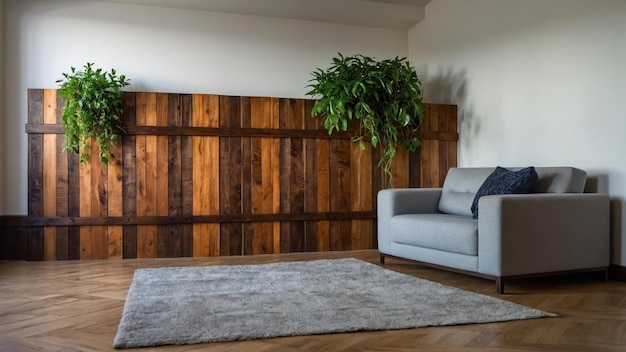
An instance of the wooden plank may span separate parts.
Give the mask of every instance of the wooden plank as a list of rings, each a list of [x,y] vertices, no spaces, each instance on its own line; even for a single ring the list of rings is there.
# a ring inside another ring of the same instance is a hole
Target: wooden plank
[[[159,188],[158,151],[158,146],[157,141],[159,137],[154,135],[145,135],[145,215],[151,216],[154,215],[159,215]],[[157,226],[146,226],[140,233],[144,237],[139,237],[139,242],[144,248],[139,247],[139,257],[150,258],[157,258]],[[157,126],[157,100],[156,93],[146,93],[145,114],[145,124],[148,126]]]
[[[420,167],[420,150],[419,147],[416,151],[409,153],[409,187],[414,188],[420,188],[420,180],[421,176]]]
[[[133,126],[137,126],[136,114],[137,92],[123,92],[123,111],[122,124],[124,127]]]
[[[136,140],[136,136],[124,136],[122,141],[123,155],[122,175],[123,183],[122,187],[123,209],[123,215],[128,217],[137,215],[137,210],[136,206],[137,202],[137,187],[136,180],[137,176],[136,169],[136,153],[137,149]],[[123,226],[123,258],[137,258],[137,226]],[[127,110],[125,108],[125,115]]]
[[[193,215],[193,193],[194,189],[193,180],[193,137],[185,136],[181,136],[181,211],[183,216]],[[193,226],[189,224],[181,225],[181,230],[182,242],[181,246],[182,256],[187,257],[193,256]],[[180,106],[181,122],[183,126],[192,126],[192,95],[184,94],[179,97]]]
[[[209,240],[210,224],[199,223],[201,224],[193,223],[193,257],[205,257],[209,256]]]
[[[179,216],[183,215],[183,193],[182,170],[182,136],[169,136],[168,141],[168,216]],[[179,225],[169,225],[166,232],[167,236],[167,247],[168,257],[178,257],[183,256],[183,228]],[[177,94],[169,94],[168,99],[167,120],[168,126],[183,126],[180,104],[180,96]]]
[[[68,216],[80,216],[80,183],[79,156],[72,153],[67,153],[68,165]],[[68,259],[73,260],[79,260],[81,255],[80,236],[80,228],[74,226],[69,228],[68,233]]]
[[[208,147],[204,145],[208,143],[207,137],[192,137],[193,149],[192,171],[193,195],[193,215],[208,215],[209,211],[209,174],[205,175],[205,158],[204,154],[208,152]],[[209,256],[208,234],[206,224],[193,224],[193,256]],[[198,109],[194,108],[194,117]],[[194,103],[197,101],[194,95]]]
[[[274,144],[279,145],[280,141],[269,138],[253,138],[252,146],[253,162],[252,180],[253,188],[253,214],[271,214],[277,212],[276,208],[280,206],[278,201],[275,207],[275,194],[280,198],[279,181],[274,184],[273,161],[281,162]],[[252,250],[252,254],[267,254],[280,252],[280,223],[254,223]],[[278,106],[273,105],[278,102],[270,98],[253,98],[251,127],[258,128],[272,128],[278,117]],[[278,165],[275,175],[280,178]]]
[[[241,145],[228,140],[220,142],[220,150],[224,153],[231,152],[231,155],[225,157],[223,153],[220,158],[220,170],[229,170],[220,176],[220,180],[222,180],[220,187],[220,196],[222,200],[219,214],[241,214],[241,201],[239,197],[241,193],[241,179],[235,176],[241,175],[241,160],[235,161],[237,152],[230,149]],[[219,242],[220,254],[214,255],[242,255],[242,251],[243,239],[242,224],[220,224],[220,231]],[[211,238],[211,243],[215,243],[215,238]],[[239,157],[241,151],[239,150]]]
[[[291,162],[291,139],[280,139],[280,167],[279,171],[280,179],[280,213],[285,213],[290,214],[291,212]],[[289,253],[291,246],[290,242],[291,238],[291,227],[289,222],[282,222],[280,225],[280,253]]]
[[[156,174],[156,214],[159,216],[169,216],[169,136],[164,136],[160,135],[156,137],[156,150],[154,170]],[[169,122],[168,112],[169,95],[165,93],[155,93],[155,126],[169,127]],[[163,258],[168,257],[170,252],[169,245],[169,234],[168,227],[164,225],[152,229],[156,234],[156,257]]]
[[[26,256],[27,260],[38,261],[44,260],[44,255],[43,246],[44,248],[43,228],[28,228],[27,231],[28,232],[27,237],[28,238],[26,252],[27,250]]]
[[[91,173],[92,169],[90,163],[80,163],[79,165],[80,201],[79,199],[80,209],[80,217],[87,217],[92,215],[92,204],[93,196],[92,198],[93,186]],[[89,226],[80,226],[80,260],[92,259],[92,228]],[[91,151],[91,144],[93,141],[89,144],[89,151]],[[85,151],[81,151],[82,154]]]
[[[372,159],[372,147],[368,143],[365,150],[360,151],[360,166],[358,171],[359,187],[360,208],[354,210],[363,211],[372,211],[373,207],[373,202],[372,185],[373,183],[371,170],[376,167]]]
[[[449,153],[448,148],[448,142],[439,140],[437,143],[439,155],[438,156],[438,164],[437,187],[442,186],[449,167],[448,156]],[[447,110],[446,106],[438,105],[437,107],[439,116],[438,123],[437,132],[449,132]]]
[[[431,180],[430,164],[431,166],[430,159],[432,158],[431,149],[431,141],[423,141],[420,148],[420,165],[421,173],[420,171],[421,177],[421,188],[429,188],[432,183]]]
[[[220,142],[218,137],[202,137],[206,139],[205,148],[205,164],[208,170],[207,177],[207,187],[209,195],[208,199],[209,201],[207,211],[209,215],[213,215],[220,214],[220,191],[219,187],[220,183]],[[207,127],[219,127],[220,120],[219,111],[219,96],[215,95],[205,95],[203,97],[207,123]],[[221,251],[220,244],[220,224],[207,224],[207,242],[209,246],[209,256],[219,256]]]
[[[44,182],[43,177],[43,135],[39,134],[28,134],[28,216],[43,216],[43,195],[42,191]],[[44,260],[44,233],[42,228],[31,228],[27,231],[26,254],[26,260]],[[32,124],[43,124],[43,109],[44,91],[40,89],[28,89],[28,121]]]
[[[121,142],[113,152],[107,167],[107,200],[108,216],[124,216],[123,205],[123,169],[122,165],[123,157],[123,148]],[[123,230],[122,226],[108,226],[106,230],[106,234],[108,242],[108,250],[107,257],[111,259],[123,259]]]
[[[430,175],[429,176],[430,182],[428,186],[431,187],[437,187],[439,183],[439,145],[438,141],[429,141],[429,171]],[[439,121],[439,111],[437,107],[432,107],[432,105],[430,109],[429,124],[429,131],[438,131]]]
[[[122,212],[124,216],[136,216],[137,187],[136,160],[137,153],[136,136],[123,135],[122,140]],[[125,126],[136,125],[137,121],[136,106],[137,94],[133,92],[125,92],[123,96],[123,118],[122,122]],[[136,226],[124,226],[122,231],[123,237],[123,258],[137,258],[136,233]]]
[[[330,140],[330,166],[329,170],[330,190],[330,212],[340,212],[351,208],[351,190],[350,157],[350,141],[342,140]]]
[[[166,258],[170,256],[169,249],[170,251],[169,244],[169,240],[168,225],[156,225],[156,257],[161,258]]]
[[[42,191],[44,182],[43,177],[43,135],[28,135],[28,172],[29,176],[28,183],[28,216],[43,216],[43,195]]]
[[[420,171],[420,188],[428,188],[431,183],[430,180],[430,160],[431,156],[430,151],[430,141],[426,140],[423,140],[419,149],[420,155],[420,163],[419,167]],[[431,107],[426,104],[424,114],[424,119],[419,129],[420,132],[430,132],[430,113]]]
[[[193,215],[203,214],[210,215],[219,214],[220,205],[219,186],[219,137],[193,137],[192,141],[194,150],[193,157]],[[216,256],[220,254],[219,245],[220,232],[218,224],[193,224],[193,256]],[[192,95],[192,126],[199,126],[216,127],[219,122],[219,97],[212,95]]]
[[[209,212],[212,214],[221,214],[221,202],[215,200],[226,200],[229,198],[222,198],[221,195],[219,185],[220,175],[219,171],[221,167],[219,159],[220,157],[219,142],[218,138],[211,138],[211,140],[207,141],[208,148],[207,155],[209,155],[206,165],[207,169],[205,173],[209,175],[209,180],[213,181],[209,185],[210,194],[209,201]],[[225,236],[221,234],[222,228],[219,224],[207,224],[208,242],[209,256],[219,256],[221,253],[221,237],[227,238],[232,234],[227,229]],[[237,233],[233,234],[236,238]]]
[[[273,138],[271,142],[271,170],[272,200],[272,213],[276,214],[280,213],[281,205],[280,198],[281,200],[281,172],[281,156],[280,152],[281,142],[280,138]],[[269,118],[269,125],[272,129],[277,130],[280,128],[280,102],[278,98],[270,98],[271,112]],[[273,253],[280,253],[281,249],[281,244],[280,240],[281,236],[281,222],[273,222]]]
[[[279,100],[280,108],[280,113],[279,117],[280,121],[280,129],[304,129],[305,124],[304,119],[304,101],[301,99],[290,99],[284,98]]]
[[[148,202],[147,170],[147,136],[143,135],[139,135],[135,137],[136,154],[135,155],[136,193],[136,216],[148,216]],[[148,237],[146,226],[140,225],[136,227],[136,244],[137,258],[147,258],[147,247]],[[144,126],[147,124],[146,105],[146,93],[141,92],[136,94],[136,124],[139,126]]]
[[[330,148],[328,140],[321,140],[316,140],[317,148],[317,212],[330,212]],[[318,221],[317,238],[317,251],[328,251],[330,247],[329,242],[329,233],[330,225],[329,221]]]
[[[57,134],[43,134],[43,186],[43,216],[56,216],[57,190]],[[43,120],[44,124],[56,124],[57,120],[57,103],[56,90],[46,89],[43,93]],[[56,260],[57,256],[56,252],[57,248],[57,229],[54,227],[46,227],[43,232],[44,236],[44,260]]]
[[[351,249],[352,242],[352,238],[351,233],[352,227],[351,220],[339,220],[330,222],[329,237],[329,246],[331,251],[343,251]]]
[[[351,143],[351,173],[353,181],[351,191],[352,206],[351,211],[372,211],[373,204],[372,201],[372,167],[376,167],[372,163],[372,147],[368,143],[365,150],[361,150],[357,143]],[[351,233],[352,237],[351,245],[351,249],[367,249],[372,248],[372,238],[371,221],[353,220]],[[407,167],[402,170],[406,173]]]
[[[350,152],[350,141],[344,140],[330,140],[330,166],[329,170],[330,182],[330,212],[341,212],[351,208],[351,195]],[[351,245],[351,225],[350,221],[330,221],[329,244],[330,250],[348,250]]]
[[[164,216],[169,214],[168,204],[169,196],[168,174],[169,168],[169,155],[168,136],[156,136],[156,164],[155,169],[157,184],[156,201],[157,207],[156,211],[157,215]],[[156,96],[156,126],[169,126],[168,115],[168,94],[162,93],[158,93]]]
[[[252,144],[252,137],[243,137],[241,140],[241,167],[241,208],[242,214],[252,214],[252,161],[253,157]],[[251,128],[252,124],[252,106],[252,98],[248,97],[241,97],[240,104],[240,123],[242,128]],[[241,226],[242,232],[239,252],[243,255],[249,254],[252,251],[253,223],[243,223]]]
[[[311,116],[311,112],[315,101],[307,98],[304,102],[303,113],[304,125],[304,129],[312,131],[314,130],[318,130],[321,126],[319,118]]]
[[[58,135],[56,143],[56,215],[62,217],[68,216],[69,212],[69,187],[68,183],[69,175],[69,168],[67,151],[63,151],[64,136]],[[69,227],[57,227],[56,242],[56,260],[67,260],[70,258],[69,249]],[[57,94],[56,99],[56,124],[61,122],[63,110],[63,102]]]
[[[350,223],[351,228],[350,233],[350,244],[349,249],[352,250],[357,250],[361,249],[361,241],[362,235],[361,237],[362,227],[361,229],[362,222],[359,220],[352,220]]]
[[[393,180],[393,184],[394,188],[407,188],[409,185],[409,174],[407,171],[409,168],[409,152],[405,148],[399,147],[396,152],[396,156],[394,158],[392,168]]]
[[[264,200],[266,200],[268,195],[272,195],[264,187],[263,179],[264,171],[269,173],[270,172],[267,161],[264,166],[263,160],[264,162],[263,144],[264,140],[260,138],[253,138],[251,141],[252,156],[250,161],[251,163],[251,175],[250,179],[251,187],[251,213],[256,214],[262,214],[264,211]]]
[[[180,257],[184,256],[183,249],[183,238],[184,240],[183,231],[183,225],[167,225],[168,243],[168,253],[167,257],[173,258],[174,257]]]
[[[458,126],[457,105],[448,105],[447,108],[446,114],[448,122],[448,131],[453,132],[457,132]],[[448,154],[447,158],[448,162],[447,169],[448,170],[452,167],[456,167],[458,164],[458,160],[457,156],[458,150],[458,143],[455,139],[455,141],[448,141]],[[443,187],[443,180],[442,185]]]
[[[220,182],[219,186],[220,196],[220,214],[242,214],[242,140],[238,137],[225,137],[219,139],[220,143],[219,164],[220,174],[219,178]],[[241,224],[220,224],[220,251],[221,255],[242,255],[243,234]],[[237,97],[229,97],[221,96],[219,101],[220,107],[220,127],[241,127],[240,110],[240,99]]]
[[[43,124],[43,112],[44,90],[42,89],[28,89],[28,124]]]
[[[300,214],[305,212],[305,197],[304,186],[305,182],[304,147],[304,141],[300,138],[293,138],[291,141],[291,157],[290,180],[290,213],[295,214]],[[290,252],[304,252],[306,243],[305,240],[305,224],[301,221],[294,221],[290,223]]]
[[[240,185],[239,189],[240,213],[243,214],[251,214],[251,158],[251,139],[247,137],[245,138],[240,138],[240,152],[241,164],[240,176],[237,180]],[[232,224],[237,229],[232,233],[236,233],[230,241],[230,253],[237,253],[233,255],[244,255],[245,236],[251,238],[252,223],[242,223],[240,224]]]
[[[270,209],[264,209],[264,205],[266,205],[268,196],[271,195],[271,188],[267,189],[263,186],[269,185],[264,183],[264,175],[267,179],[271,166],[270,162],[271,154],[271,140],[256,137],[250,139],[250,184],[251,188],[250,201],[251,204],[250,209],[251,214],[262,214],[265,212],[271,212],[271,202]],[[243,254],[258,254],[263,251],[265,239],[269,236],[270,249],[274,247],[271,241],[273,238],[273,229],[267,234],[264,233],[265,227],[259,223],[253,223],[250,232],[249,237],[244,236],[244,251],[249,250]],[[263,98],[252,98],[250,109],[250,126],[253,128],[260,128],[264,126],[264,121],[265,115]],[[264,140],[269,149],[264,152]]]
[[[107,206],[107,193],[106,186],[108,178],[106,165],[102,164],[97,156],[99,152],[98,149],[98,143],[94,140],[91,144],[91,159],[89,163],[91,167],[91,216],[106,216],[108,211]],[[106,226],[91,226],[91,259],[107,259],[108,253],[108,242]]]
[[[352,177],[353,192],[350,198],[350,211],[357,211],[361,209],[361,204],[362,196],[361,192],[362,188],[361,183],[361,160],[363,156],[360,149],[359,145],[356,143],[350,143],[350,169]]]
[[[304,182],[306,184],[304,198],[304,212],[309,213],[318,212],[317,202],[318,203],[318,158],[317,143],[315,139],[306,139],[304,142],[305,163]],[[317,251],[318,237],[318,222],[307,222],[305,225],[305,251],[309,252],[313,252]],[[313,120],[312,118],[305,121]]]
[[[179,216],[183,214],[182,172],[182,137],[178,136],[171,136],[167,138],[167,192],[167,206],[168,204],[167,214],[171,216]],[[178,94],[169,94],[168,99],[168,103],[167,122],[168,126],[182,126],[182,121],[178,104],[179,97]]]
[[[279,147],[279,167],[278,171],[280,190],[280,204],[279,213],[290,213],[290,191],[291,184],[290,180],[291,166],[290,160],[291,142],[290,138],[279,139],[280,146]],[[278,99],[278,124],[277,128],[282,129],[292,129],[293,121],[290,117],[289,112],[289,99]],[[291,225],[287,222],[281,222],[279,226],[279,235],[274,234],[279,240],[280,253],[288,253],[290,250],[290,237]]]
[[[123,226],[106,226],[106,236],[108,243],[108,251],[107,255],[108,259],[123,259],[123,246],[122,242],[123,236]]]

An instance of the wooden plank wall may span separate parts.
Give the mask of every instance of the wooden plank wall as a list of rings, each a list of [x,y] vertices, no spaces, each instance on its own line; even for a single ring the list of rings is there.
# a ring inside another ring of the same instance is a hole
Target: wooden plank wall
[[[293,252],[366,249],[376,247],[376,195],[382,184],[380,171],[376,167],[379,151],[369,148],[362,152],[350,139],[351,133],[328,136],[318,120],[310,117],[312,100],[166,93],[128,92],[124,94],[124,125],[127,133],[107,165],[96,162],[81,165],[77,156],[62,151],[63,132],[59,125],[62,112],[62,103],[54,90],[30,89],[29,94],[29,122],[26,127],[29,148],[28,217],[21,222],[26,228],[21,235],[28,243],[19,250],[32,260],[102,259],[245,255]],[[415,153],[399,152],[393,169],[395,187],[440,187],[449,167],[456,166],[457,121],[456,106],[426,104],[426,117],[422,127],[422,147]],[[97,146],[93,142],[90,153],[97,156]]]

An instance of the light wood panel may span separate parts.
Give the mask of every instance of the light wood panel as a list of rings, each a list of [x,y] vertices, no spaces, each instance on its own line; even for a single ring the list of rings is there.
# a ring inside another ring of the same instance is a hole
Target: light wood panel
[[[602,282],[596,276],[578,275],[507,282],[507,294],[495,295],[492,281],[419,266],[413,263],[388,258],[385,268],[451,286],[504,299],[516,303],[556,313],[560,317],[485,324],[478,324],[386,331],[300,336],[220,343],[141,349],[147,351],[371,351],[492,351],[515,352],[525,351],[612,352],[623,351],[626,344],[626,284],[612,281]],[[287,254],[237,257],[154,259],[133,259],[121,261],[99,260],[84,262],[41,262],[7,261],[2,263],[0,294],[0,351],[113,351],[111,346],[120,321],[124,303],[135,269],[159,267],[257,264],[287,261],[346,258],[351,257],[378,264],[378,252],[374,250],[361,251]]]
[[[55,90],[29,90],[29,123],[26,127],[29,138],[29,208],[26,258],[33,260],[146,258],[192,256],[220,256],[365,249],[376,247],[376,194],[382,186],[381,174],[377,167],[380,152],[368,146],[363,152],[350,139],[357,126],[353,122],[348,132],[328,135],[318,119],[310,117],[313,100],[279,98],[143,92],[124,93],[123,127],[127,131],[107,166],[98,162],[96,141],[90,143],[91,163],[79,165],[77,156],[60,151],[63,136],[59,124],[63,105]],[[423,148],[413,154],[399,149],[393,168],[395,187],[439,187],[448,168],[456,165],[456,106],[426,104],[426,117],[422,128]]]

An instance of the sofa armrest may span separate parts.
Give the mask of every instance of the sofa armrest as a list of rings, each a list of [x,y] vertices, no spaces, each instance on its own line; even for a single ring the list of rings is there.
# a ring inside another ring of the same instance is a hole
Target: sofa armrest
[[[607,267],[610,261],[610,215],[609,211],[610,201],[607,194],[573,194],[569,193],[551,194],[499,195],[482,197],[479,202],[478,237],[479,273],[497,276],[510,276]]]
[[[393,216],[403,214],[438,213],[437,207],[442,192],[442,188],[398,188],[396,189],[384,189],[379,191],[377,201],[378,242],[379,250],[383,253],[389,253],[390,239],[390,221]]]

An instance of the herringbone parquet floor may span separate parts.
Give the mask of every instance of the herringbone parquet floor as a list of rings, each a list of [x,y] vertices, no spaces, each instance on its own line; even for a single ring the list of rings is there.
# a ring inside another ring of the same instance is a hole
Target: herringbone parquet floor
[[[554,318],[498,323],[388,331],[278,338],[252,341],[140,349],[144,351],[386,351],[525,351],[626,351],[626,284],[618,282],[602,282],[590,274],[564,277],[536,279],[510,282],[505,287],[507,293],[498,297],[518,303],[557,313],[561,316]],[[172,266],[198,266],[222,264],[250,264],[283,261],[354,257],[374,263],[378,263],[378,251],[363,251],[276,255],[244,257],[198,258],[69,262],[0,262],[0,351],[110,351],[120,319],[126,294],[136,268]],[[409,262],[387,259],[386,268],[475,292],[496,296],[494,283],[486,280],[419,266]]]

